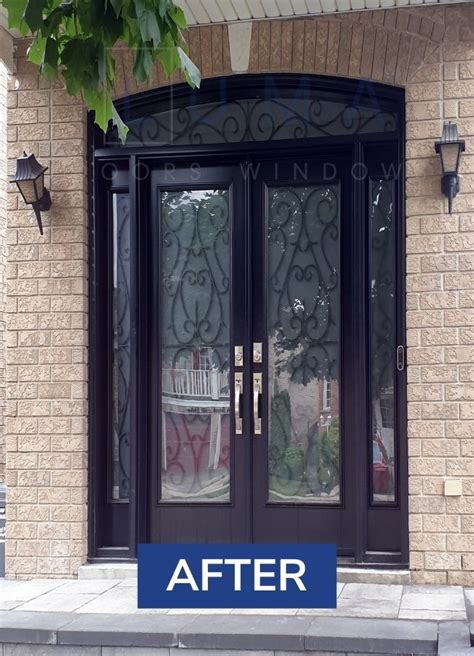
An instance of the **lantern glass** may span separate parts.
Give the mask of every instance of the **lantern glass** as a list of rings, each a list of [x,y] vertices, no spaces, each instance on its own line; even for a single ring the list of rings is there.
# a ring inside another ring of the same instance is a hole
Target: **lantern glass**
[[[24,180],[17,183],[17,184],[25,202],[25,203],[30,204],[37,202],[38,198],[37,195],[36,180]]]
[[[41,200],[44,194],[44,173],[38,176],[34,182],[35,184],[36,198],[38,201]]]
[[[461,148],[459,143],[440,143],[440,152],[442,164],[443,173],[457,173],[459,165],[459,163]]]

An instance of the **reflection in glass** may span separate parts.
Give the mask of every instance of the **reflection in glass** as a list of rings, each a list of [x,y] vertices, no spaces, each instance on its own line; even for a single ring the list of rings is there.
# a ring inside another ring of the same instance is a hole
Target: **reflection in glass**
[[[269,409],[269,499],[274,502],[331,503],[340,501],[340,485],[339,372],[340,260],[339,249],[340,227],[339,187],[335,185],[270,188],[268,192],[268,269]]]
[[[130,391],[129,387],[130,375],[130,216],[129,193],[113,194],[112,216],[113,220],[113,346],[112,387],[112,407],[113,411],[112,432],[112,500],[129,500],[130,468]]]
[[[371,300],[371,338],[370,342],[372,387],[372,436],[373,502],[395,502],[394,468],[395,464],[395,444],[394,440],[395,418],[394,386],[396,342],[395,267],[395,238],[393,222],[394,212],[394,184],[392,180],[370,180],[370,264]]]
[[[161,273],[160,300],[162,368],[162,474],[161,497],[163,501],[184,502],[225,502],[229,501],[230,433],[229,367],[230,257],[229,243],[230,231],[229,195],[227,190],[165,191],[161,195]]]

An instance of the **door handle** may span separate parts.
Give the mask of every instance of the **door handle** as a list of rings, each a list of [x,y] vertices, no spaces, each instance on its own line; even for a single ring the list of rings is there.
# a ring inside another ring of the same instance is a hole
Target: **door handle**
[[[259,407],[259,403],[262,393],[262,373],[253,373],[253,399],[254,421],[254,435],[261,435],[262,431],[262,421],[260,416]]]
[[[235,394],[234,401],[235,423],[235,433],[239,435],[243,434],[243,420],[241,416],[241,397],[243,393],[243,372],[235,372],[234,377],[234,390]]]

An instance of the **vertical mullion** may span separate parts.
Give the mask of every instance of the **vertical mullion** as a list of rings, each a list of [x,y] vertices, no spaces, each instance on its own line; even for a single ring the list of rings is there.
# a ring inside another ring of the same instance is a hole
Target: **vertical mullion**
[[[370,450],[371,445],[368,439],[367,431],[369,407],[369,365],[367,357],[368,329],[369,323],[368,309],[367,258],[367,236],[368,232],[367,209],[367,181],[364,175],[353,176],[355,214],[359,219],[356,231],[352,233],[353,241],[354,273],[353,281],[358,313],[354,323],[357,347],[355,351],[356,356],[352,363],[354,367],[354,372],[359,371],[363,381],[357,388],[357,397],[355,407],[358,408],[355,423],[356,449],[357,453],[356,464],[356,505],[355,509],[356,519],[356,543],[355,550],[356,562],[364,562],[367,546],[367,529],[369,497],[369,487],[368,483]],[[355,145],[355,156],[356,170],[361,171],[364,163],[364,148],[362,143],[359,139]]]

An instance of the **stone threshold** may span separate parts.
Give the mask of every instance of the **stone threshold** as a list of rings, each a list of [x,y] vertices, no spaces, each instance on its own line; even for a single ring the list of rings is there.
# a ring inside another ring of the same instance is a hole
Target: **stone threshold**
[[[68,654],[89,653],[85,648],[95,648],[94,654],[133,654],[132,648],[155,648],[157,656],[173,655],[177,652],[197,656],[209,651],[209,656],[244,656],[290,656],[305,652],[309,655],[330,654],[398,655],[425,656],[431,655],[448,656],[474,655],[470,647],[468,622],[455,621],[449,622],[331,617],[266,616],[180,615],[139,614],[131,615],[84,614],[80,616],[67,613],[0,611],[0,640],[4,656],[15,653]],[[55,645],[57,649],[36,651],[26,649],[26,645]],[[118,649],[105,652],[105,647]],[[18,649],[18,645],[25,645],[25,650]]]
[[[339,583],[362,583],[383,584],[406,585],[410,584],[410,570],[383,569],[373,569],[345,567],[338,567],[337,572],[337,579]],[[137,565],[133,563],[108,563],[91,563],[81,566],[78,573],[78,578],[82,580],[106,580],[113,579],[117,580],[133,578],[137,578]]]

